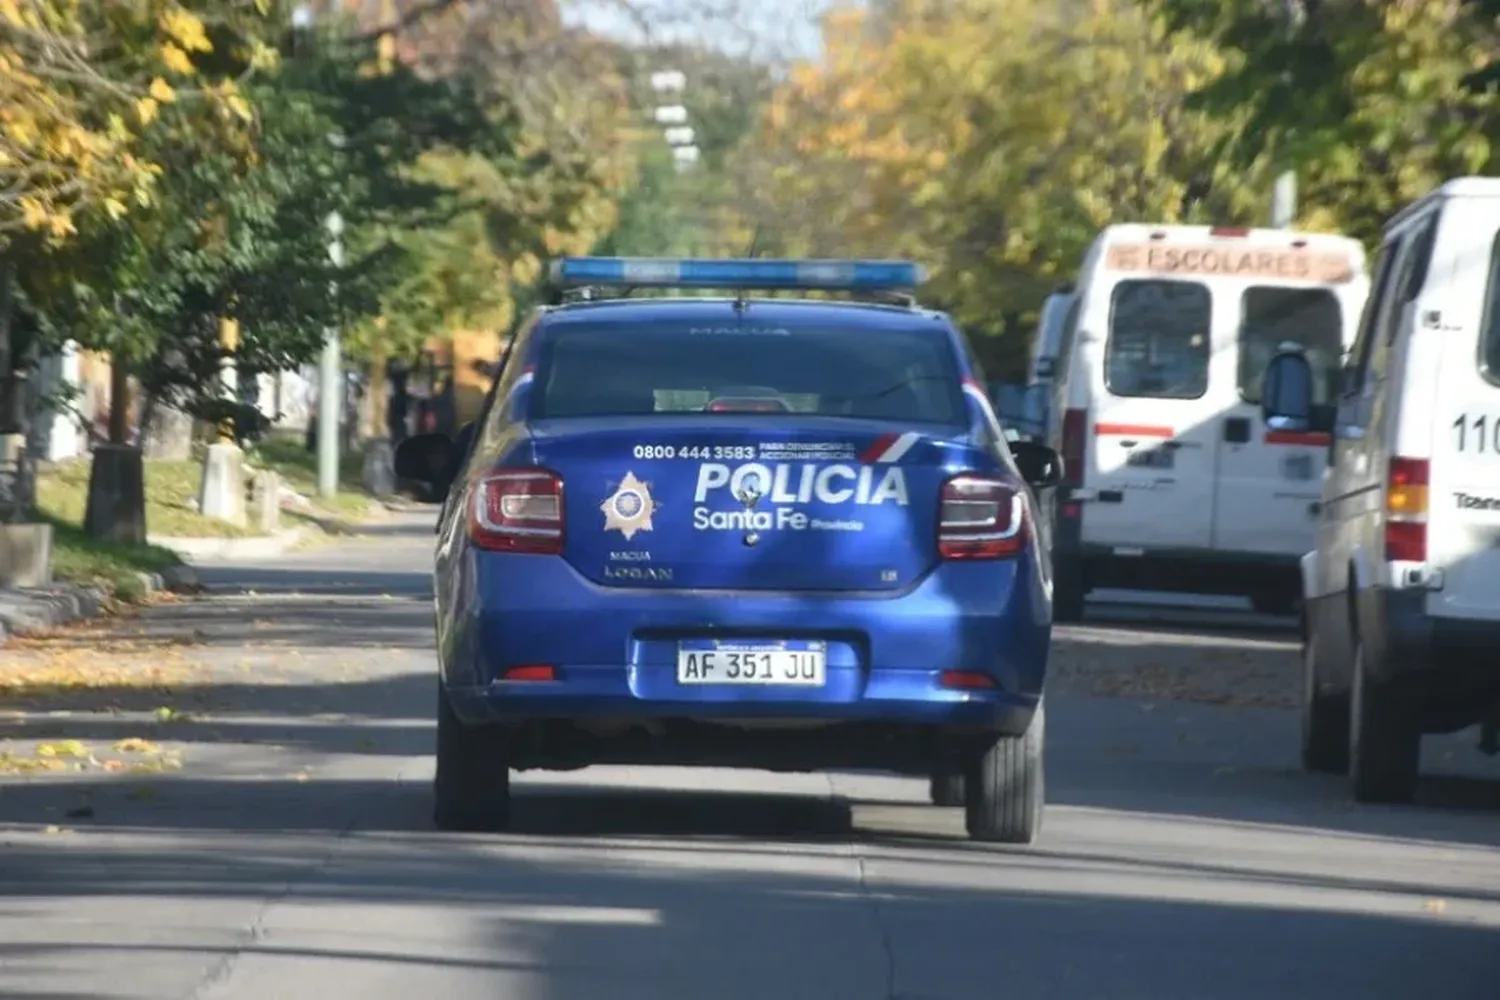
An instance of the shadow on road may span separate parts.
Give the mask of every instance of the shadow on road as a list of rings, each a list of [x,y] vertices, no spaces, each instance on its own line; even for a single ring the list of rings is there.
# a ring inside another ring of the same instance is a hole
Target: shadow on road
[[[1399,997],[1420,986],[1463,998],[1494,995],[1493,930],[1426,915],[1416,906],[1377,917],[1358,894],[1397,893],[1416,901],[1434,889],[1376,870],[1366,878],[1302,874],[1075,850],[992,850],[955,842],[944,846],[851,831],[848,804],[799,797],[690,794],[533,793],[518,800],[518,830],[504,836],[410,836],[426,829],[424,789],[385,782],[196,782],[174,781],[151,802],[109,798],[95,803],[99,835],[83,835],[88,861],[57,839],[8,842],[0,882],[0,924],[22,922],[0,949],[9,984],[18,985],[80,961],[111,967],[142,952],[159,960],[198,952],[205,967],[232,950],[239,995],[290,995],[269,987],[272,971],[304,984],[319,964],[349,963],[340,981],[355,995],[363,976],[379,976],[385,997],[396,995],[391,977],[461,970],[522,977],[530,986],[485,994],[571,1000],[611,997],[779,997],[980,996],[1000,977],[1024,997],[1248,1000],[1269,997]],[[38,922],[18,905],[36,897],[85,900],[95,914],[106,900],[129,899],[136,914],[152,901],[201,908],[210,900],[275,900],[256,917],[257,933],[228,944],[200,944],[183,928],[131,944],[121,935],[96,939],[74,922]],[[1496,893],[1448,889],[1449,905],[1495,903]],[[337,846],[313,847],[301,832],[338,832]],[[359,803],[357,819],[340,824],[334,804]],[[5,789],[6,813],[35,789]],[[574,837],[616,837],[589,850]],[[864,844],[859,862],[840,846],[851,840]],[[419,990],[432,979],[400,979]]]

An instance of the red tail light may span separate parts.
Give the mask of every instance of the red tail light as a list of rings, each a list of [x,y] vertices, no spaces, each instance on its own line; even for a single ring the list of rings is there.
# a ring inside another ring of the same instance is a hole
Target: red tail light
[[[707,408],[707,412],[721,413],[730,412],[769,413],[780,413],[789,412],[789,408],[782,400],[762,397],[724,397],[712,401]]]
[[[501,468],[487,474],[475,485],[468,518],[470,535],[475,545],[484,550],[548,554],[561,553],[563,543],[563,486],[561,478],[550,470],[535,468]]]
[[[1427,532],[1429,462],[1424,459],[1394,457],[1390,460],[1386,490],[1385,517],[1385,537],[1386,559],[1394,561],[1426,562]]]
[[[1024,490],[1002,481],[975,474],[960,474],[944,483],[941,494],[938,534],[939,554],[945,559],[996,559],[1012,557],[1021,551],[1029,536],[1027,503]]]
[[[1210,235],[1217,237],[1245,237],[1249,235],[1249,228],[1241,227],[1232,227],[1216,226],[1210,228]]]
[[[1086,452],[1087,418],[1087,411],[1083,409],[1068,409],[1064,414],[1062,425],[1061,450],[1065,468],[1065,485],[1075,488],[1081,488],[1084,484],[1084,468]]]

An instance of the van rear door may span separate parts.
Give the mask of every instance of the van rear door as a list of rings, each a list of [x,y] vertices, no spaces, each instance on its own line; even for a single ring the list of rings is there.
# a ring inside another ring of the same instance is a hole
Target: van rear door
[[[1431,417],[1426,562],[1443,574],[1442,588],[1428,594],[1427,613],[1437,616],[1500,620],[1500,199],[1468,198],[1446,204],[1426,287],[1415,307],[1442,322],[1440,329],[1418,329],[1422,352],[1438,352],[1434,384],[1414,384],[1425,365],[1411,364],[1408,376],[1414,383],[1402,399],[1403,411]]]
[[[1082,521],[1085,542],[1133,549],[1207,548],[1212,527],[1215,415],[1220,408],[1209,391],[1215,298],[1204,281],[1144,277],[1121,279],[1090,293],[1089,314],[1107,319],[1101,364],[1090,357],[1094,400],[1089,415],[1086,481],[1092,495]]]
[[[1315,504],[1320,498],[1329,441],[1327,434],[1278,431],[1265,428],[1259,410],[1261,383],[1269,361],[1284,345],[1299,344],[1314,368],[1317,405],[1336,401],[1343,353],[1358,322],[1363,292],[1344,294],[1340,288],[1251,284],[1235,292],[1235,397],[1220,419],[1215,436],[1218,455],[1212,546],[1227,551],[1263,554],[1301,555],[1315,546]]]

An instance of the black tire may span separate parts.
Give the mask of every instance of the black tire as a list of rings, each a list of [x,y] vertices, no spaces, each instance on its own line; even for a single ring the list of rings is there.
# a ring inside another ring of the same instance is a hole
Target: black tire
[[[1345,775],[1349,773],[1350,735],[1350,698],[1348,694],[1330,695],[1319,693],[1317,688],[1314,637],[1305,631],[1303,643],[1303,685],[1301,705],[1301,758],[1304,769],[1310,772]]]
[[[962,807],[966,801],[964,774],[945,771],[938,771],[931,777],[929,791],[930,799],[934,805],[942,807]]]
[[[503,745],[492,729],[464,724],[454,713],[446,693],[439,684],[437,713],[436,766],[434,782],[434,823],[439,830],[477,832],[495,832],[508,828],[510,815],[509,770],[506,764]]]
[[[1058,562],[1054,568],[1053,591],[1053,622],[1070,623],[1081,621],[1084,616],[1087,588],[1080,568],[1067,562]]]
[[[1044,768],[1045,718],[1044,705],[1039,703],[1027,731],[1020,736],[998,738],[975,760],[966,776],[965,818],[967,832],[972,841],[1030,845],[1039,834],[1043,818],[1045,795]]]
[[[1351,694],[1349,768],[1353,797],[1356,802],[1404,804],[1414,800],[1419,776],[1421,731],[1414,720],[1420,705],[1396,685],[1373,678],[1367,668],[1363,641],[1356,635],[1354,640],[1353,689]]]

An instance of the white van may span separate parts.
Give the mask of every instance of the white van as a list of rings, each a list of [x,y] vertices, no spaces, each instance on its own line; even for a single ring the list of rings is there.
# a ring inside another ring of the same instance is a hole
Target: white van
[[[1032,344],[1027,384],[1027,401],[1028,417],[1040,438],[1046,440],[1056,435],[1053,425],[1058,418],[1053,406],[1053,385],[1067,367],[1072,342],[1065,336],[1071,309],[1076,301],[1073,284],[1069,283],[1060,287],[1043,302]]]
[[[1050,443],[1064,455],[1069,479],[1056,495],[1054,612],[1059,621],[1079,618],[1089,589],[1104,587],[1245,595],[1262,611],[1290,614],[1300,598],[1298,559],[1311,547],[1326,450],[1326,435],[1267,430],[1259,413],[1261,379],[1271,357],[1286,343],[1301,345],[1316,370],[1320,403],[1330,400],[1369,287],[1361,245],[1348,237],[1281,230],[1132,224],[1107,227],[1096,239],[1080,267],[1074,315],[1062,336],[1074,340],[1069,363],[1054,392],[1061,417]]]
[[[1071,283],[1062,286],[1043,301],[1032,345],[1028,379],[1028,385],[1051,383],[1058,374],[1057,368],[1066,366],[1066,347],[1063,341],[1063,330],[1069,307],[1076,298],[1073,287]]]
[[[1374,266],[1373,290],[1342,380],[1334,412],[1314,409],[1307,364],[1293,355],[1278,357],[1266,377],[1266,420],[1293,429],[1332,430],[1332,460],[1322,493],[1315,548],[1302,562],[1305,601],[1303,761],[1310,770],[1349,773],[1357,801],[1408,802],[1417,788],[1421,736],[1482,725],[1481,749],[1495,753],[1500,712],[1500,420],[1500,178],[1464,178],[1448,182],[1388,221]]]

